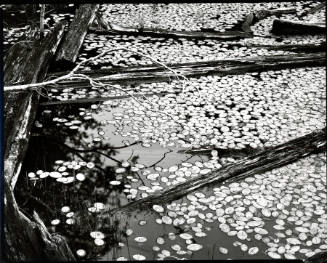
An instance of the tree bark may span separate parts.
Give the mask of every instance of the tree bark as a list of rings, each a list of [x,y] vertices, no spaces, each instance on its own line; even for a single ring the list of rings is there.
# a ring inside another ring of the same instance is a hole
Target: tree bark
[[[187,77],[197,77],[209,75],[217,75],[222,76],[234,74],[242,74],[250,72],[260,72],[270,70],[279,70],[289,68],[293,68],[315,66],[324,66],[326,61],[325,52],[307,54],[303,53],[294,55],[268,56],[245,58],[227,59],[223,60],[172,64],[167,64],[168,67]],[[171,80],[175,75],[171,72],[158,65],[149,65],[147,66],[140,66],[124,67],[109,69],[85,71],[80,72],[105,83],[118,84],[155,82]],[[55,88],[68,88],[72,87],[81,88],[85,88],[89,87],[89,82],[86,80],[65,80],[56,84]],[[66,74],[66,72],[62,72],[52,75],[55,76]]]
[[[308,35],[325,34],[326,30],[326,26],[325,23],[312,23],[300,22],[296,22],[285,20],[278,20],[278,19],[273,21],[273,24],[271,32],[272,33],[276,35]]]
[[[4,109],[4,189],[4,250],[2,254],[2,259],[6,261],[31,261],[74,260],[74,256],[70,250],[65,239],[57,235],[52,235],[48,233],[44,225],[35,212],[34,218],[30,219],[20,211],[15,199],[13,192],[15,185],[26,150],[33,121],[35,117],[39,97],[36,92],[31,91],[29,92],[5,92]],[[42,81],[47,73],[48,66],[54,56],[63,35],[64,27],[64,23],[60,23],[55,26],[54,31],[41,40],[37,40],[30,46],[26,46],[22,44],[16,44],[8,53],[4,66],[4,82],[8,84],[17,82],[22,83],[32,83]]]
[[[27,147],[29,134],[36,113],[39,97],[38,93],[25,91],[21,92],[4,92],[4,174],[13,188],[16,182],[20,169],[21,164]],[[7,85],[17,82],[22,83],[30,83],[41,82],[45,77],[49,65],[55,53],[63,35],[64,23],[59,23],[55,28],[53,32],[48,34],[43,40],[36,40],[33,45],[29,46],[22,44],[18,44],[10,50],[4,64],[4,83]]]
[[[19,209],[10,186],[8,180],[4,177],[4,238],[4,250],[2,254],[2,259],[5,261],[35,261],[39,262],[56,261],[75,261],[75,258],[68,246],[66,240],[62,237],[56,234],[50,234],[36,212],[34,212],[33,219],[31,220],[22,213]]]
[[[157,192],[152,195],[128,204],[122,207],[112,210],[105,214],[105,216],[112,216],[117,213],[123,212],[134,211],[138,209],[146,209],[155,204],[164,204],[180,198],[194,191],[210,185],[221,183],[228,181],[233,181],[257,174],[266,172],[296,161],[311,154],[326,151],[326,128],[314,132],[271,148],[250,156],[220,169],[212,172],[204,176],[199,176],[184,183],[171,187],[166,190]]]
[[[56,57],[56,61],[65,62],[69,64],[75,63],[76,60],[79,53],[80,48],[82,45],[87,32],[90,25],[93,21],[96,15],[96,11],[99,9],[99,4],[82,4],[76,11],[74,19],[70,25],[67,33],[64,39],[64,41],[58,52]],[[64,65],[64,63],[61,64]]]

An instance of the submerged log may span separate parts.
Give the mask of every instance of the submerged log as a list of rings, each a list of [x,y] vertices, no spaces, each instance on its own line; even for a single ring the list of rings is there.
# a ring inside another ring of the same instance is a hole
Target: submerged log
[[[326,49],[326,42],[321,42],[323,43],[303,44],[291,44],[271,45],[257,45],[253,44],[251,45],[247,45],[247,47],[252,48],[250,47],[257,48],[262,48],[270,50],[278,50],[296,52],[310,53],[319,52],[324,52]]]
[[[214,32],[194,31],[182,31],[172,30],[170,31],[162,29],[144,28],[132,28],[122,27],[114,24],[110,24],[112,30],[106,30],[100,29],[100,30],[94,27],[90,27],[90,32],[102,35],[113,34],[117,34],[137,36],[164,37],[162,38],[175,38],[198,39],[206,39],[227,40],[235,40],[243,38],[252,37],[247,32],[239,31]]]
[[[179,150],[178,153],[182,153],[196,155],[211,155],[212,150],[216,150],[218,152],[218,156],[221,158],[231,157],[236,158],[243,158],[252,154],[254,154],[260,152],[264,150],[266,151],[270,148],[253,148],[248,146],[244,148],[240,149],[219,148],[215,147],[207,148],[189,149],[185,150]]]
[[[277,19],[273,21],[273,24],[271,32],[272,33],[276,35],[306,35],[325,34],[326,30],[326,26],[325,23],[314,23],[300,22],[296,22],[285,20],[279,20]]]
[[[147,197],[128,204],[122,207],[109,211],[107,215],[111,216],[114,214],[121,212],[128,212],[137,209],[146,209],[155,204],[164,204],[180,198],[194,191],[210,185],[214,185],[220,183],[233,181],[257,174],[269,171],[296,161],[311,154],[326,151],[326,128],[314,132],[271,148],[260,152],[238,161],[236,163],[228,165],[218,170],[212,172],[204,176],[199,176],[184,183],[171,187],[166,190],[157,192]]]
[[[65,239],[57,235],[52,235],[48,233],[44,225],[35,212],[34,218],[30,219],[20,210],[16,202],[13,192],[26,150],[33,121],[35,117],[39,96],[35,91],[25,92],[5,92],[4,97],[4,174],[3,182],[4,182],[4,250],[1,257],[5,261],[50,261],[54,260],[61,261],[75,260],[74,256],[70,250]],[[53,32],[49,33],[41,40],[37,40],[30,46],[26,46],[22,44],[15,45],[9,52],[6,58],[4,66],[4,80],[5,84],[22,83],[32,83],[42,81],[45,77],[50,62],[54,56],[63,35],[64,27],[64,23],[60,23],[55,26]]]
[[[76,60],[85,37],[88,29],[90,25],[93,21],[96,15],[96,11],[99,9],[99,4],[82,4],[76,11],[74,19],[69,27],[63,43],[56,57],[56,61],[66,62],[70,63],[74,63]]]
[[[319,11],[324,8],[325,8],[326,4],[325,0],[324,2],[321,3],[312,8],[307,11],[302,13],[299,17],[302,18],[310,14],[313,14]]]
[[[303,53],[293,55],[268,56],[245,58],[240,58],[211,61],[171,64],[167,64],[167,66],[185,77],[197,77],[209,75],[215,75],[222,76],[236,74],[243,74],[253,72],[259,72],[271,70],[278,70],[292,68],[316,66],[324,66],[326,61],[325,52],[307,54]],[[169,81],[175,77],[174,73],[158,65],[149,65],[146,66],[120,67],[120,68],[85,71],[80,72],[103,83],[114,84],[125,84],[166,81]],[[55,88],[87,88],[90,86],[88,81],[84,80],[65,80],[56,84]],[[53,77],[66,74],[66,71],[54,74]]]
[[[304,263],[327,263],[327,251],[322,251],[310,257],[305,260],[304,259]]]

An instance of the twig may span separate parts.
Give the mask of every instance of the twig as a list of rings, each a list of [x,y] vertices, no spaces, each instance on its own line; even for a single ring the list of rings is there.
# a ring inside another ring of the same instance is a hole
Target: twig
[[[119,87],[113,85],[101,83],[98,79],[97,81],[90,77],[84,74],[76,73],[80,68],[83,65],[91,61],[93,61],[111,52],[117,51],[121,51],[131,52],[149,59],[170,71],[175,75],[178,80],[182,80],[182,86],[183,84],[182,93],[183,93],[185,89],[185,84],[188,79],[174,70],[162,63],[156,60],[150,56],[143,54],[134,49],[118,48],[116,49],[106,50],[98,55],[84,60],[79,63],[67,74],[54,79],[49,80],[39,83],[35,83],[19,85],[9,86],[4,86],[4,91],[18,91],[22,90],[29,89],[35,90],[37,88],[55,84],[61,81],[69,79],[83,79],[88,80],[90,84],[94,87],[110,87],[114,89],[117,89],[127,94],[135,101],[139,104],[143,106],[147,109],[154,112],[158,112],[169,117],[184,129],[182,124],[176,121],[177,118],[166,112],[161,111],[158,109],[151,109],[151,107],[146,107],[149,105],[143,105],[143,103],[137,99],[134,95],[127,91]],[[146,99],[154,108],[158,107],[150,101]],[[199,93],[201,99],[201,94],[197,86],[196,88]],[[40,94],[41,90],[37,90]]]
[[[169,151],[165,152],[162,158],[161,158],[157,161],[151,165],[146,167],[146,168],[150,168],[153,167],[159,163],[165,158],[167,154],[173,152],[172,148],[171,150],[170,148]]]

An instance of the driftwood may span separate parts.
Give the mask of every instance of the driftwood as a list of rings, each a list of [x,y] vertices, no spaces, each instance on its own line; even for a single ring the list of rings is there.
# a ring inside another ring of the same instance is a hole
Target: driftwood
[[[245,58],[240,58],[211,61],[173,64],[167,64],[168,67],[186,77],[197,77],[209,75],[217,75],[222,76],[234,74],[243,74],[251,72],[258,72],[272,70],[278,70],[292,68],[315,66],[324,66],[326,61],[325,52],[307,54],[303,53],[292,55],[268,56]],[[81,72],[96,80],[109,84],[130,84],[152,82],[168,81],[175,78],[174,73],[163,68],[163,67],[156,65],[148,65],[150,66],[123,67],[111,69],[106,69],[86,71]],[[88,80],[65,80],[56,84],[55,88],[87,88],[90,86]],[[65,72],[59,72],[52,76],[61,75],[65,74]]]
[[[80,48],[81,47],[85,37],[88,29],[90,25],[93,21],[96,15],[96,11],[99,9],[99,4],[84,4],[79,7],[76,12],[74,19],[69,27],[63,43],[56,57],[56,61],[62,61],[70,63],[74,63],[76,61]]]
[[[14,197],[13,191],[27,147],[31,128],[36,112],[38,101],[38,93],[29,91],[31,92],[6,92],[4,98],[4,114],[5,118],[4,123],[4,176],[3,180],[4,184],[4,248],[2,258],[5,261],[71,261],[75,260],[74,256],[70,250],[65,239],[58,235],[50,234],[36,213],[33,214],[33,219],[29,219],[19,208]],[[55,26],[54,31],[45,36],[42,40],[37,40],[30,46],[25,46],[19,43],[10,50],[6,58],[4,66],[4,82],[8,84],[17,82],[22,83],[32,83],[42,81],[45,77],[50,62],[54,56],[63,35],[64,27],[64,23],[60,23]]]
[[[272,33],[276,35],[306,35],[325,34],[326,30],[326,26],[325,23],[314,23],[300,22],[296,22],[285,20],[279,20],[277,19],[273,21],[273,24],[271,32]]]
[[[128,204],[122,207],[109,211],[105,216],[111,216],[116,213],[133,211],[139,209],[146,209],[155,204],[164,204],[180,198],[194,191],[207,186],[228,181],[233,181],[257,174],[266,172],[296,161],[311,154],[326,151],[326,128],[325,128],[304,136],[270,148],[269,150],[260,152],[238,161],[234,164],[228,165],[218,170],[212,172],[204,176],[199,176],[184,183],[171,187],[166,190],[157,192],[147,197]]]

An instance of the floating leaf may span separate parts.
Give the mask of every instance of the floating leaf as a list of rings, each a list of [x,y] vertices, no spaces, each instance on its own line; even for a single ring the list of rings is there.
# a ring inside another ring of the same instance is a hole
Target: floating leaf
[[[147,238],[145,237],[136,237],[133,239],[137,242],[142,243],[147,241]]]
[[[90,233],[90,236],[95,239],[103,239],[105,237],[103,233],[99,231],[94,231]]]
[[[201,249],[202,249],[203,246],[199,244],[193,243],[191,245],[190,243],[187,247],[188,250],[193,251],[197,251]]]
[[[83,249],[78,249],[76,252],[76,254],[80,257],[85,257],[86,255],[86,251]]]
[[[133,258],[136,260],[137,260],[141,261],[146,259],[146,257],[140,254],[136,254],[132,256],[134,257]]]
[[[158,212],[161,213],[159,212],[164,212],[164,208],[162,206],[158,205],[153,205],[153,207],[152,207],[154,211]]]

